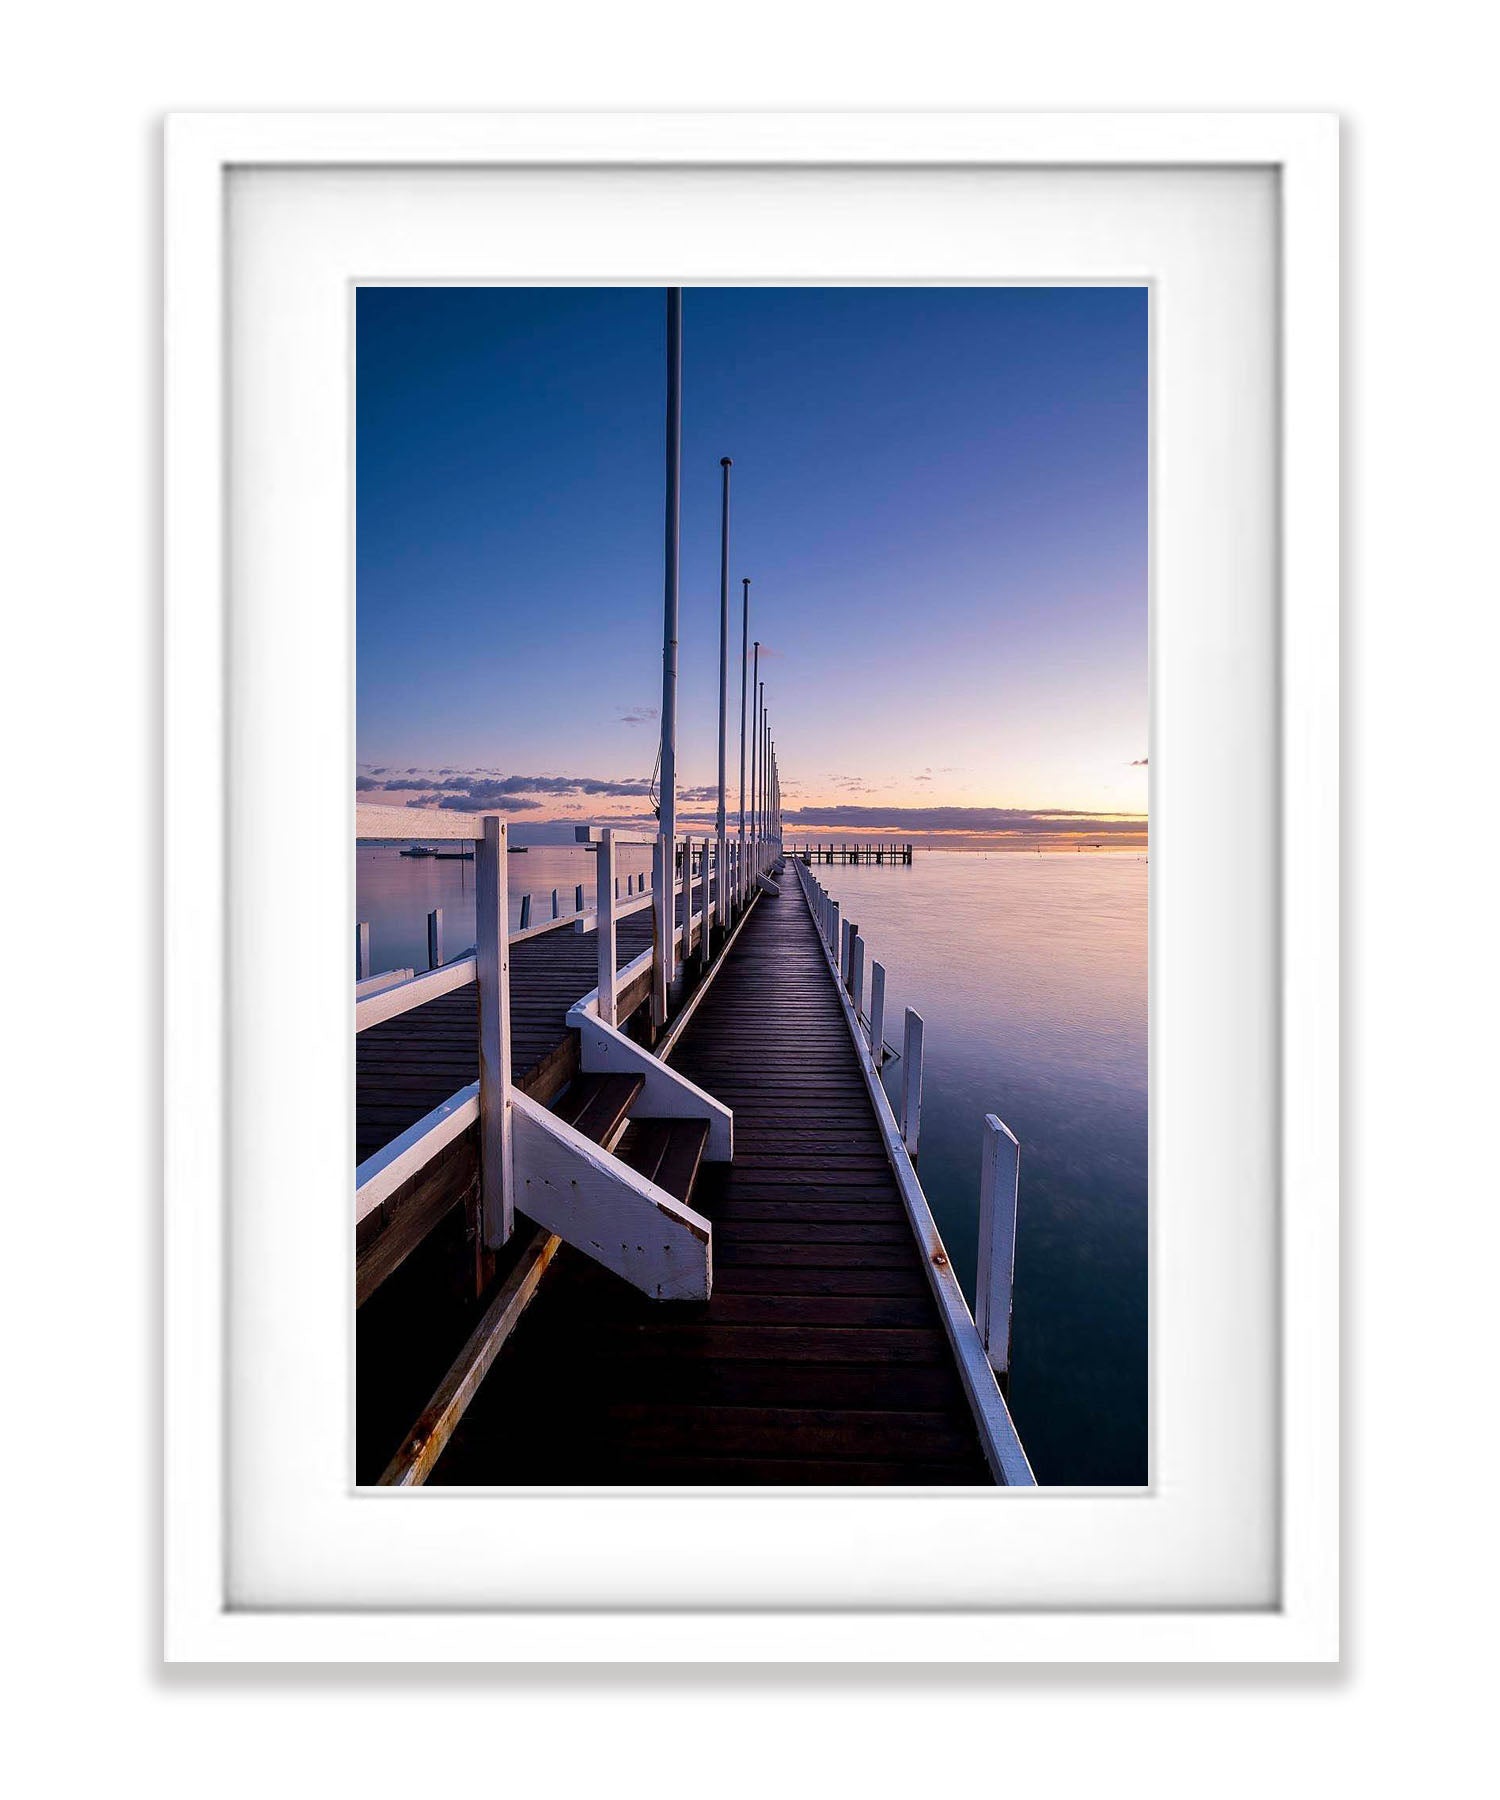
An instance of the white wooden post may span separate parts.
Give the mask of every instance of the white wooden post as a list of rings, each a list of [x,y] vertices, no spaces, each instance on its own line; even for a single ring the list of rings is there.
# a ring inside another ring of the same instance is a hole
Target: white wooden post
[[[575,888],[575,913],[581,914],[585,911],[584,900],[584,888],[583,884],[577,884]]]
[[[370,925],[366,922],[359,922],[356,928],[356,968],[358,981],[368,979],[370,972]]]
[[[664,835],[658,835],[653,846],[654,935],[653,976],[653,1020],[658,1029],[666,1022],[668,989],[673,975],[673,934],[674,888],[672,865],[673,846]]]
[[[491,1249],[505,1244],[515,1224],[511,1105],[511,1043],[509,977],[509,920],[506,828],[498,818],[486,817],[476,859],[476,953],[479,1011],[481,1181],[484,1241]]]
[[[976,1286],[976,1324],[989,1361],[998,1376],[1006,1377],[1009,1370],[1015,1246],[1018,1201],[1019,1143],[1005,1124],[994,1114],[985,1117],[980,1190],[978,1264]]]
[[[692,861],[692,836],[685,836],[682,841],[682,904],[681,915],[682,937],[682,960],[685,968],[690,958],[692,945],[693,890]]]
[[[914,1159],[917,1155],[920,1123],[924,1023],[921,1016],[909,1006],[905,1012],[900,1120],[902,1137],[910,1156]]]
[[[560,917],[559,890],[555,888],[551,892],[551,915],[554,920]]]
[[[703,839],[699,859],[702,892],[701,919],[699,941],[699,965],[706,963],[710,938],[710,923],[712,916],[710,897],[711,875],[710,859],[711,839],[707,836]]]
[[[840,946],[840,904],[835,900],[831,905],[827,936],[828,947],[835,960],[836,968],[838,959],[838,950]]]
[[[443,908],[435,908],[429,912],[427,922],[428,955],[429,969],[436,969],[442,966],[444,958],[443,943]]]
[[[841,931],[838,960],[839,975],[841,981],[847,992],[852,961],[851,934],[855,928],[851,921],[843,920],[841,924]]]
[[[618,882],[615,878],[616,851],[611,828],[605,828],[598,850],[596,872],[597,922],[598,1007],[600,1020],[611,1027],[617,1024],[615,981],[616,957],[616,899]]]
[[[522,896],[520,914],[519,929],[524,931],[530,927],[531,921],[531,894],[528,892]]]
[[[852,943],[853,959],[850,991],[857,1022],[862,1007],[865,948],[865,942],[855,926]]]
[[[870,1045],[872,1058],[877,1070],[883,1065],[883,1029],[885,990],[885,968],[877,961],[872,961],[871,972],[870,1013]]]

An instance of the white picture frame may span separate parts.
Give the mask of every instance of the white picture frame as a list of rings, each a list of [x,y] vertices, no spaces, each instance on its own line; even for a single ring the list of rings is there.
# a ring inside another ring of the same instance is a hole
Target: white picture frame
[[[189,1661],[1329,1661],[1338,1655],[1337,675],[1338,585],[1337,129],[1327,115],[755,115],[222,115],[182,115],[169,121],[166,210],[167,990],[165,1619],[169,1659]],[[327,1604],[233,1596],[233,1485],[248,1473],[229,1448],[243,1384],[230,1381],[228,1179],[236,1142],[230,1074],[240,1021],[230,1013],[226,795],[244,773],[245,737],[224,732],[223,693],[236,678],[228,592],[231,580],[229,188],[245,171],[599,170],[774,170],[1265,171],[1276,192],[1278,649],[1279,987],[1263,999],[1278,1020],[1279,1082],[1265,1123],[1279,1122],[1279,1223],[1274,1301],[1246,1353],[1270,1356],[1278,1405],[1274,1592],[1266,1603],[1200,1604],[1190,1598],[1093,1606],[962,1606],[912,1580],[899,1604],[788,1606],[590,1605],[585,1592],[550,1606],[534,1594],[511,1609],[378,1602],[364,1611],[355,1585]]]

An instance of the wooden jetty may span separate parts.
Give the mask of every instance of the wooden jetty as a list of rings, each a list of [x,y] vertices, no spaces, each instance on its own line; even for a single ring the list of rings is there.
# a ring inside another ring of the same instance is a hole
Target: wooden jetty
[[[1032,1479],[1001,1388],[1007,1357],[1015,1162],[987,1149],[981,1200],[989,1285],[981,1294],[981,1324],[974,1322],[933,1223],[912,1163],[920,1117],[920,1020],[909,1016],[900,1118],[885,1097],[882,968],[872,963],[867,1013],[863,941],[803,864],[785,868],[778,835],[684,841],[669,858],[662,841],[598,832],[595,906],[518,931],[508,928],[505,832],[500,820],[444,821],[446,833],[476,838],[480,943],[473,955],[419,974],[368,977],[358,985],[356,1027],[357,1476],[360,1481],[408,1484],[1026,1484]],[[650,891],[614,901],[615,849],[622,840],[655,844]],[[395,808],[359,808],[363,838],[401,835]]]
[[[875,842],[853,843],[829,841],[790,847],[789,855],[807,865],[862,865],[911,866],[913,859],[913,844]]]

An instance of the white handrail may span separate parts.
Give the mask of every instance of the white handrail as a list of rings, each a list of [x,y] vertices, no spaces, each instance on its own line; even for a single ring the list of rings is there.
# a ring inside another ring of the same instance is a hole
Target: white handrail
[[[472,951],[436,969],[413,975],[382,992],[357,999],[355,1011],[355,1028],[357,1035],[371,1027],[475,981],[477,977],[476,955]]]
[[[455,1093],[360,1165],[356,1169],[355,1220],[358,1224],[479,1118],[479,1082],[474,1082]]]

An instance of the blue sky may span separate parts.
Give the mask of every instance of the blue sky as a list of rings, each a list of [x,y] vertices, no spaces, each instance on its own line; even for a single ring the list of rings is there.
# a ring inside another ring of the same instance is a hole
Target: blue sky
[[[789,811],[803,828],[998,831],[1040,812],[1143,813],[1147,787],[1147,332],[1144,288],[703,288],[685,292],[680,777],[690,815],[716,773],[720,456],[734,457],[731,555],[736,695],[740,577],[747,574]],[[387,799],[505,808],[517,823],[640,816],[660,706],[665,299],[660,289],[362,288],[357,299],[358,775]]]

